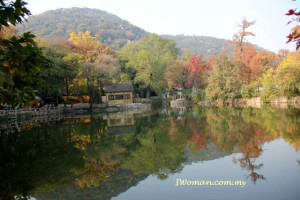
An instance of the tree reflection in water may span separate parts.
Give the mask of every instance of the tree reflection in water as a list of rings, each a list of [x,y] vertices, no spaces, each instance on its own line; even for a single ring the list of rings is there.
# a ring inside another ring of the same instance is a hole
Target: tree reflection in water
[[[282,137],[292,145],[298,152],[300,148],[300,111],[296,109],[287,109],[283,110],[266,107],[261,109],[241,108],[212,108],[196,107],[183,113],[172,112],[157,112],[120,116],[115,115],[111,118],[105,119],[101,115],[95,116],[88,116],[47,123],[34,123],[20,128],[22,129],[1,130],[0,141],[0,194],[2,199],[26,199],[30,196],[41,197],[45,199],[109,199],[125,191],[150,175],[154,175],[162,180],[181,171],[187,163],[216,159],[229,154],[233,154],[233,161],[250,172],[247,176],[254,184],[258,181],[267,179],[259,172],[263,167],[263,163],[255,163],[256,159],[260,157],[263,151],[262,147],[264,143]],[[115,132],[122,129],[119,135]]]

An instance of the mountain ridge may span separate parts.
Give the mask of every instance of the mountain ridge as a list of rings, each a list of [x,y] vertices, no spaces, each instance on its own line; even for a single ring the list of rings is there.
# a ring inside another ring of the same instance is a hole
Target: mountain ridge
[[[101,42],[108,45],[114,49],[118,49],[130,42],[138,40],[148,35],[146,31],[138,27],[133,25],[127,21],[120,18],[118,16],[99,9],[81,8],[74,7],[72,8],[62,8],[54,10],[50,10],[40,14],[32,16],[26,20],[29,22],[17,25],[17,29],[22,33],[30,31],[37,36],[51,41],[52,40],[65,39],[69,38],[69,34],[72,32],[83,32],[90,31],[92,35],[99,34],[101,37]]]
[[[149,35],[150,33],[139,27],[132,24],[126,20],[122,19],[116,15],[99,9],[72,7],[74,8],[62,8],[54,10],[49,10],[40,14],[29,17],[27,23],[20,24],[16,26],[20,33],[30,31],[38,37],[40,37],[48,41],[57,41],[69,38],[69,34],[72,32],[83,32],[90,31],[92,35],[99,34],[101,37],[100,42],[104,43],[116,50],[120,49],[125,45],[131,43]],[[203,57],[214,56],[215,53],[219,54],[225,49],[232,51],[234,47],[231,43],[228,45],[225,39],[217,38],[209,36],[195,36],[197,35],[190,36],[181,34],[179,35],[162,34],[161,37],[167,38],[175,40],[178,48],[182,51],[189,49],[196,55],[203,54]]]

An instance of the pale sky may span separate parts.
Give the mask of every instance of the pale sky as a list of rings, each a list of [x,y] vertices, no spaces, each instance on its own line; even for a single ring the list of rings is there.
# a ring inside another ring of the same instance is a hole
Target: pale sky
[[[286,25],[291,18],[290,16],[285,16],[289,9],[296,9],[300,10],[300,0],[295,1],[289,0],[29,0],[25,0],[28,4],[27,8],[31,11],[33,15],[39,14],[45,11],[59,8],[84,7],[100,9],[116,15],[145,30],[152,33],[163,34],[177,34],[207,36],[211,36],[226,39],[232,39],[232,35],[238,31],[237,25],[244,17],[249,21],[256,21],[253,27],[249,30],[255,33],[255,37],[249,37],[249,41],[257,45],[273,52],[277,53],[279,49],[288,49],[294,51],[296,46],[295,44],[286,44],[286,37],[289,33],[291,28],[297,24]]]

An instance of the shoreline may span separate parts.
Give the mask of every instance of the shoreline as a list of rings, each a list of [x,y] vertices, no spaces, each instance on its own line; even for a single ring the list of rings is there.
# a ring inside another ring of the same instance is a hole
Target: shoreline
[[[34,115],[17,115],[17,117],[11,118],[5,118],[7,119],[1,121],[0,126],[0,130],[17,128],[23,126],[31,125],[34,123],[48,123],[54,121],[59,121],[63,119],[70,119],[75,120],[78,118],[96,116],[101,116],[105,117],[121,113],[127,115],[125,114],[143,115],[144,113],[148,113],[154,110],[149,106],[142,105],[143,107],[135,105],[136,109],[127,109],[123,106],[122,105],[122,110],[118,108],[118,111],[112,112],[99,112],[99,110],[94,109],[93,112],[89,112],[88,109],[83,110],[81,106],[81,109],[76,108],[71,111],[75,111],[73,112],[53,112],[49,114],[39,115],[38,114]],[[109,106],[106,108],[111,108],[116,105],[112,105],[114,106]],[[57,110],[60,107],[56,107]],[[127,107],[128,108],[128,104]]]
[[[272,107],[279,108],[290,108],[288,107],[295,108],[300,108],[300,96],[292,97],[288,98],[288,97],[281,96],[283,97],[276,97],[270,100],[270,101],[265,102],[260,98],[262,97],[244,98],[237,98],[232,100],[232,99],[221,100],[221,99],[213,101],[206,100],[200,101],[196,105],[203,106],[224,106],[245,107],[260,108],[264,105],[271,105]]]
[[[60,104],[56,107],[52,107],[47,110],[47,106],[39,107],[40,108],[34,107],[27,107],[18,109],[10,110],[0,110],[0,120],[8,121],[13,120],[23,119],[35,117],[53,116],[65,114],[73,114],[73,115],[93,112],[96,113],[111,113],[134,110],[141,111],[148,111],[153,109],[151,104],[140,103],[120,104],[93,104],[92,110],[89,109],[90,104],[86,103],[79,103],[81,104],[76,104],[71,108],[70,106],[66,107],[62,104]]]

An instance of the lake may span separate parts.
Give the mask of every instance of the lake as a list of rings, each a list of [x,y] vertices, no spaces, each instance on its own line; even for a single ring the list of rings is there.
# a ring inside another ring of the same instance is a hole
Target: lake
[[[261,199],[296,200],[300,199],[300,110],[291,108],[287,109],[278,109],[265,106],[260,109],[249,108],[217,107],[203,107],[164,109],[157,110],[145,113],[132,113],[89,114],[78,116],[64,116],[59,119],[37,120],[32,120],[25,123],[19,122],[15,128],[1,130],[0,153],[0,199],[83,200],[102,200],[106,199],[119,200],[135,199],[144,200],[170,199],[175,200],[187,199],[192,200],[201,199],[256,200]]]

